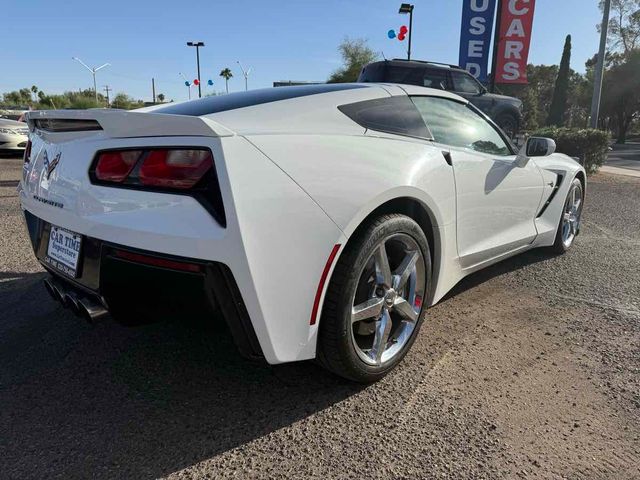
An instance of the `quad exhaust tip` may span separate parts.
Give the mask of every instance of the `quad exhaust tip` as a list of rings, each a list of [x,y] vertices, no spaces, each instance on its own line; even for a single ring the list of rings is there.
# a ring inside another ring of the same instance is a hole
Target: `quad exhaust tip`
[[[56,301],[62,304],[62,306],[71,310],[75,315],[84,319],[88,322],[92,323],[106,316],[108,312],[106,308],[100,303],[90,298],[78,295],[75,291],[68,289],[63,285],[52,277],[48,277],[43,280],[45,288],[51,297]]]

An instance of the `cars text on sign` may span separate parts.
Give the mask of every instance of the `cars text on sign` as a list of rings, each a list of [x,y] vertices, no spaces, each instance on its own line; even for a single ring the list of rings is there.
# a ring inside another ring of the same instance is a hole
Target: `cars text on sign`
[[[496,84],[527,84],[526,70],[533,22],[535,0],[503,0],[501,13],[500,30],[496,71]]]

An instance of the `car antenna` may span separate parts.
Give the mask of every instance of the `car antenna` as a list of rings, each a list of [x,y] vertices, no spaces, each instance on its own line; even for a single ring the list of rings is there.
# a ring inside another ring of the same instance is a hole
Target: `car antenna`
[[[387,61],[387,60],[385,56],[383,51],[380,51],[381,54],[384,60]]]

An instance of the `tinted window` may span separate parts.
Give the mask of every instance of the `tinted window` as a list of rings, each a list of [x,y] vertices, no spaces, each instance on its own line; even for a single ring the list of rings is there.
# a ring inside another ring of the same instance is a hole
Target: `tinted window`
[[[480,86],[476,80],[469,75],[462,72],[452,71],[453,85],[453,91],[460,92],[472,94],[477,94],[481,92]]]
[[[426,87],[439,89],[443,90],[447,90],[447,75],[448,71],[444,69],[425,69],[423,75],[422,86]]]
[[[409,97],[403,95],[354,103],[338,107],[340,111],[365,128],[378,131],[424,138],[432,138],[422,117]]]
[[[412,99],[437,142],[456,147],[468,148],[479,152],[496,155],[512,155],[511,149],[493,126],[484,118],[465,104],[450,99],[433,97],[421,97],[417,96]]]
[[[297,86],[261,89],[244,92],[240,92],[223,95],[207,97],[192,101],[176,104],[171,104],[156,109],[149,113],[171,114],[195,116],[200,116],[272,102],[311,95],[358,88],[368,88],[361,85],[347,84],[318,84],[320,85]]]

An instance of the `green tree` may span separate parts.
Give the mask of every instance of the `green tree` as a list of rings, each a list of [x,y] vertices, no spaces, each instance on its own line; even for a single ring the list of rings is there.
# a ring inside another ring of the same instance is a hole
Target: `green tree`
[[[567,107],[567,103],[570,77],[571,39],[571,35],[567,35],[565,42],[562,56],[557,78],[556,79],[552,100],[546,125],[561,126],[564,124],[564,119]]]
[[[157,96],[157,100],[161,103],[163,103],[165,99],[165,95],[161,93],[160,92]]]
[[[229,93],[228,87],[228,83],[229,79],[233,77],[232,71],[227,67],[220,71],[219,77],[220,76],[225,79],[226,93]]]
[[[39,91],[38,87],[36,85],[32,85],[30,90],[33,94],[34,103],[35,102],[37,101],[37,95]]]
[[[640,47],[640,0],[612,0],[611,5],[611,11],[608,29],[608,43],[611,50],[622,53],[626,57],[631,54],[634,50]],[[600,0],[600,9],[603,10],[604,6],[604,0]],[[600,31],[600,25],[597,25],[598,31]]]
[[[603,88],[603,96],[601,108],[601,120],[605,126],[616,130],[618,143],[625,143],[628,131],[634,121],[640,117],[640,74],[640,48],[628,53],[627,61],[619,65],[612,66],[606,73]]]
[[[343,60],[343,66],[331,74],[328,83],[356,82],[363,67],[367,64],[377,60],[379,56],[368,45],[366,39],[353,39],[345,38],[338,48],[340,54]]]

